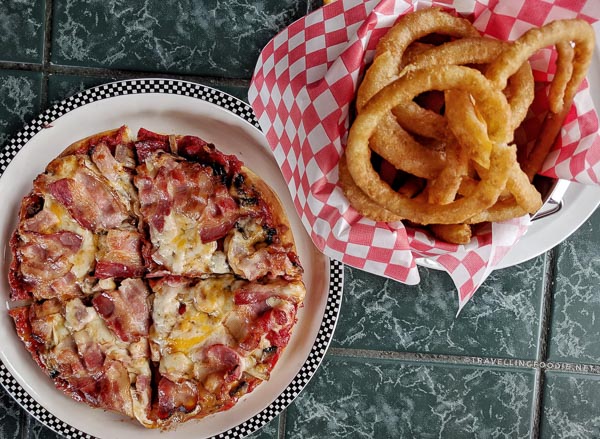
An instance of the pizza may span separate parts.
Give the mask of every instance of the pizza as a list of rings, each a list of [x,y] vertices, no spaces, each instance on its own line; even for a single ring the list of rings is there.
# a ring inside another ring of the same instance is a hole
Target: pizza
[[[182,422],[231,408],[239,399],[267,379],[287,345],[306,291],[289,221],[277,197],[267,184],[233,155],[227,155],[198,137],[160,134],[141,128],[134,139],[126,126],[87,137],[69,146],[33,181],[33,189],[21,202],[18,225],[9,243],[13,257],[9,272],[12,316],[17,333],[35,361],[61,391],[77,401],[132,417],[148,428],[170,428]]]

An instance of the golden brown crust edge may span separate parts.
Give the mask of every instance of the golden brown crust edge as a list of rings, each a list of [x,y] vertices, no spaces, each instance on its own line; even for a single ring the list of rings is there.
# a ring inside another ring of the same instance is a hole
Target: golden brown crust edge
[[[284,246],[289,245],[291,250],[297,254],[296,247],[290,223],[286,212],[280,199],[270,186],[261,178],[245,166],[242,167],[242,172],[247,180],[258,192],[270,209],[273,219],[275,225],[286,226],[281,228],[280,233],[281,242]]]
[[[132,140],[131,137],[131,132],[128,126],[123,126],[121,127],[93,134],[89,136],[79,140],[73,143],[63,150],[57,158],[63,157],[77,153],[85,149],[87,153],[88,147],[85,146],[94,143],[94,141],[103,137],[109,137],[117,134],[121,130],[123,130],[123,138],[122,142],[127,143]]]

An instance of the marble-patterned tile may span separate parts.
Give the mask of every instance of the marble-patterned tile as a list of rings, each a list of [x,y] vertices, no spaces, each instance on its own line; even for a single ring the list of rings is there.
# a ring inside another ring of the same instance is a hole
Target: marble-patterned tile
[[[41,81],[41,73],[35,72],[28,72],[0,70],[0,148],[2,148],[5,142],[23,128],[23,126],[39,113],[40,109]]]
[[[5,61],[20,62],[41,63],[43,55],[44,33],[45,0],[2,0],[0,8],[0,60]]]
[[[307,4],[308,8],[307,7],[307,12],[312,12],[319,8],[323,6],[324,3],[323,0],[308,0]]]
[[[600,376],[594,375],[573,375],[561,373],[549,372],[545,375],[540,433],[542,438],[576,438],[583,439],[600,437]]]
[[[492,357],[535,359],[537,349],[544,263],[544,255],[518,266],[494,272],[457,317],[458,301],[454,285],[446,273],[433,270],[420,269],[421,281],[419,285],[409,286],[351,268],[346,267],[343,306],[332,345],[336,347]]]
[[[386,438],[491,437],[512,438],[529,437],[534,378],[534,371],[487,368],[483,369],[437,364],[420,364],[381,360],[349,359],[329,356],[303,392],[287,410],[286,439],[333,438]]]
[[[581,228],[559,246],[555,281],[553,291],[552,313],[549,348],[549,359],[556,361],[568,361],[600,364],[600,344],[594,334],[600,333],[600,255],[600,210],[597,210]]]
[[[114,81],[115,77],[105,77],[65,75],[49,75],[48,84],[48,103],[51,105],[59,102],[83,90],[106,83]]]
[[[29,415],[28,424],[28,432],[27,439],[62,439],[63,437],[35,419]]]
[[[16,402],[5,390],[1,385],[0,387],[0,438],[5,439],[16,439],[21,437],[21,420],[22,410]]]
[[[241,86],[225,85],[211,85],[211,86],[231,95],[247,103],[248,103],[248,87]]]
[[[252,434],[248,436],[248,439],[277,439],[279,435],[279,415],[259,430]]]
[[[241,78],[249,78],[261,49],[279,31],[306,13],[306,1],[302,0],[239,0],[228,2],[213,0],[204,1],[182,0],[111,0],[92,2],[84,0],[67,0],[54,3],[53,40],[52,62],[58,64],[179,73]]]

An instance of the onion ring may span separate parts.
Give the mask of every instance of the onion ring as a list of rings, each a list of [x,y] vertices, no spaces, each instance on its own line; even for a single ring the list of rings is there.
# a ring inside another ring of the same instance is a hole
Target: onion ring
[[[472,234],[471,226],[468,224],[430,224],[429,228],[437,238],[450,243],[457,244],[466,244],[471,240]]]
[[[558,55],[556,65],[556,72],[553,80],[550,85],[550,89],[548,95],[548,99],[550,111],[554,113],[560,113],[564,105],[565,93],[568,83],[573,74],[573,63],[575,52],[569,41],[560,41],[556,43],[556,48]]]
[[[428,202],[434,204],[448,204],[455,200],[458,191],[463,178],[468,175],[469,167],[469,151],[457,141],[452,141],[446,149],[446,159],[449,165],[444,168],[435,179],[430,180],[431,183],[428,187]]]
[[[560,42],[571,41],[575,43],[573,58],[573,70],[570,78],[564,89],[563,98],[563,104],[569,103],[577,88],[585,76],[591,62],[595,38],[593,28],[586,21],[579,19],[555,21],[540,28],[532,28],[525,33],[503,52],[487,69],[486,76],[497,88],[502,89],[506,87],[507,81],[520,67],[526,61],[538,50],[545,47],[555,45]],[[559,58],[565,55],[566,51],[562,50],[558,52]],[[561,61],[557,62],[562,65]]]
[[[532,150],[528,155],[523,168],[531,181],[541,168],[559,133],[564,120],[569,110],[578,87],[583,80],[591,62],[595,38],[593,28],[585,21],[578,19],[554,21],[540,28],[531,29],[524,34],[491,65],[486,72],[486,77],[499,86],[505,83],[506,79],[519,61],[528,58],[539,49],[556,44],[558,52],[557,68],[568,64],[572,64],[572,72],[562,94],[562,99],[558,98],[567,73],[557,72],[551,86],[552,99],[555,110],[560,109],[558,113],[551,111],[547,114],[542,130]],[[564,44],[574,42],[572,58],[572,63],[565,62],[562,58],[572,56]]]
[[[380,178],[370,164],[370,151],[368,142],[382,117],[393,108],[413,99],[417,95],[429,90],[468,89],[482,107],[488,109],[495,108],[494,115],[498,116],[499,110],[504,109],[507,117],[511,113],[503,93],[490,87],[489,81],[481,74],[475,70],[458,66],[441,66],[434,69],[420,70],[403,76],[387,86],[369,101],[366,108],[359,114],[351,127],[346,151],[348,168],[356,184],[377,203],[385,206],[390,211],[420,224],[453,224],[460,223],[484,209],[494,204],[506,184],[511,166],[516,159],[515,149],[499,143],[492,151],[490,162],[490,171],[477,185],[478,190],[472,196],[467,196],[441,206],[407,198],[399,194]]]
[[[505,220],[536,212],[542,205],[541,194],[531,183],[556,139],[578,88],[590,64],[595,36],[590,25],[582,20],[561,20],[526,32],[513,43],[482,37],[467,20],[455,17],[436,8],[430,8],[402,16],[378,43],[374,60],[358,90],[356,104],[358,115],[350,130],[345,154],[340,161],[340,184],[351,204],[362,214],[377,221],[407,221],[411,224],[428,225],[437,239],[462,245],[471,239],[471,224]],[[534,78],[528,60],[533,53],[546,46],[555,46],[557,53],[556,72],[548,90],[549,111],[532,150],[520,147],[518,161],[515,147],[511,145],[516,128],[522,124],[534,98]],[[397,176],[392,187],[381,178],[371,163],[371,150],[404,173]],[[443,34],[457,39],[435,46],[418,40],[430,34]]]
[[[344,194],[354,208],[363,215],[375,221],[393,222],[402,220],[403,218],[389,211],[371,200],[355,183],[347,169],[346,156],[343,154],[339,161],[339,180]]]
[[[464,38],[452,41],[439,46],[435,46],[417,53],[413,56],[410,64],[404,67],[400,75],[407,73],[409,71],[416,70],[436,65],[451,64],[455,65],[476,64],[488,64],[501,54],[510,43],[483,37],[475,38]]]
[[[514,198],[511,197],[504,200],[497,201],[494,205],[487,209],[470,218],[465,221],[466,224],[477,224],[487,222],[499,222],[508,220],[513,218],[517,218],[528,214],[528,212],[516,203]]]
[[[431,179],[435,178],[445,166],[445,154],[443,149],[431,147],[418,142],[396,122],[392,115],[388,114],[382,118],[377,129],[370,140],[370,146],[372,150],[381,156],[395,167],[395,168],[422,178]]]
[[[455,17],[436,8],[422,10],[402,16],[381,40],[377,44],[376,54],[373,63],[366,73],[357,93],[356,105],[359,112],[369,99],[399,75],[401,65],[395,59],[400,60],[407,47],[416,40],[432,33],[438,33],[458,37],[476,37],[480,34],[467,19]],[[378,61],[378,58],[387,53],[386,58]]]

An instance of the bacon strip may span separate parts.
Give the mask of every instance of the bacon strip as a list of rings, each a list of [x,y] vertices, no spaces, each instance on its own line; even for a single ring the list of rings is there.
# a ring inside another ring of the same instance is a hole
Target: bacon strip
[[[74,282],[74,277],[70,272],[72,265],[69,261],[70,257],[79,251],[82,243],[82,237],[75,233],[67,231],[62,231],[51,234],[44,234],[29,232],[20,234],[20,238],[14,241],[16,259],[18,262],[17,266],[11,267],[11,285],[18,296],[23,296],[18,291],[22,289],[28,289],[37,298],[66,297],[73,297],[78,294],[78,289]],[[64,285],[64,281],[71,282],[67,289],[57,288]],[[18,298],[13,295],[14,299]]]
[[[94,231],[106,230],[117,227],[128,218],[125,208],[114,193],[96,177],[82,168],[78,168],[75,172],[73,178],[65,178],[57,180],[48,184],[48,189],[51,195],[68,210],[71,215],[82,227]]]
[[[95,272],[95,276],[101,279],[114,277],[118,278],[133,277],[139,277],[143,275],[145,271],[145,265],[142,259],[142,237],[138,232],[117,230],[109,230],[106,236],[101,236],[99,244],[99,250]]]
[[[23,263],[22,266],[23,274],[27,276],[44,278],[46,276],[53,278],[58,277],[53,273],[48,272],[51,264],[54,271],[58,270],[60,275],[64,275],[68,269],[66,258],[79,250],[82,242],[82,237],[72,232],[62,231],[52,234],[27,233],[20,235],[25,241],[19,248],[19,255]]]
[[[99,382],[98,405],[103,408],[114,410],[132,417],[134,416],[132,399],[131,397],[129,376],[127,370],[121,362],[109,360],[104,363],[103,374]]]
[[[176,212],[181,213],[193,219],[198,219],[202,214],[207,204],[207,197],[216,190],[210,170],[198,164],[190,163],[185,164],[180,164],[169,172],[168,178],[170,179],[169,184],[170,188],[169,192],[172,198],[172,202],[173,208]]]
[[[148,335],[150,311],[148,301],[149,292],[142,279],[126,279],[121,284],[118,290],[108,291],[104,291],[96,296],[92,301],[93,306],[106,323],[120,339],[126,342],[138,341],[142,337]]]
[[[198,222],[200,226],[200,239],[205,243],[215,241],[225,236],[234,226],[240,215],[237,203],[231,196],[226,186],[221,182],[219,177],[214,175],[211,169],[195,163],[181,162],[168,153],[155,158],[150,167],[143,165],[139,167],[134,182],[138,189],[142,214],[148,223],[160,234],[163,230],[166,217],[174,211]]]
[[[201,227],[200,232],[200,236],[203,242],[211,242],[224,237],[232,230],[237,220],[241,217],[241,213],[236,203],[223,186],[220,186],[209,200],[206,208],[203,212],[200,221]]]
[[[59,225],[60,221],[58,217],[52,212],[48,210],[44,209],[33,216],[25,220],[21,224],[21,230],[24,231],[42,233],[49,233]]]
[[[230,180],[241,170],[243,163],[234,155],[227,155],[216,149],[214,145],[210,144],[196,136],[184,136],[177,140],[177,153],[182,156],[195,161],[210,165],[216,174],[226,177]]]
[[[107,145],[104,143],[99,143],[94,149],[91,154],[92,161],[98,168],[102,175],[110,181],[116,182],[120,180],[123,172],[123,165],[115,159]]]
[[[304,297],[304,285],[300,282],[296,282],[292,283],[282,279],[274,279],[265,283],[257,282],[250,282],[244,285],[240,288],[236,290],[234,298],[235,304],[250,304],[263,302],[272,297],[288,301],[295,304],[300,303]]]
[[[206,358],[208,362],[208,365],[213,367],[217,370],[222,370],[233,379],[240,379],[242,375],[242,358],[234,349],[222,344],[216,344],[207,348],[205,352]]]
[[[179,383],[175,383],[162,376],[158,385],[158,410],[157,414],[160,419],[165,419],[171,416],[174,412],[178,411],[188,413],[192,411],[196,408],[198,401],[198,389],[194,384],[188,381],[184,381]]]

